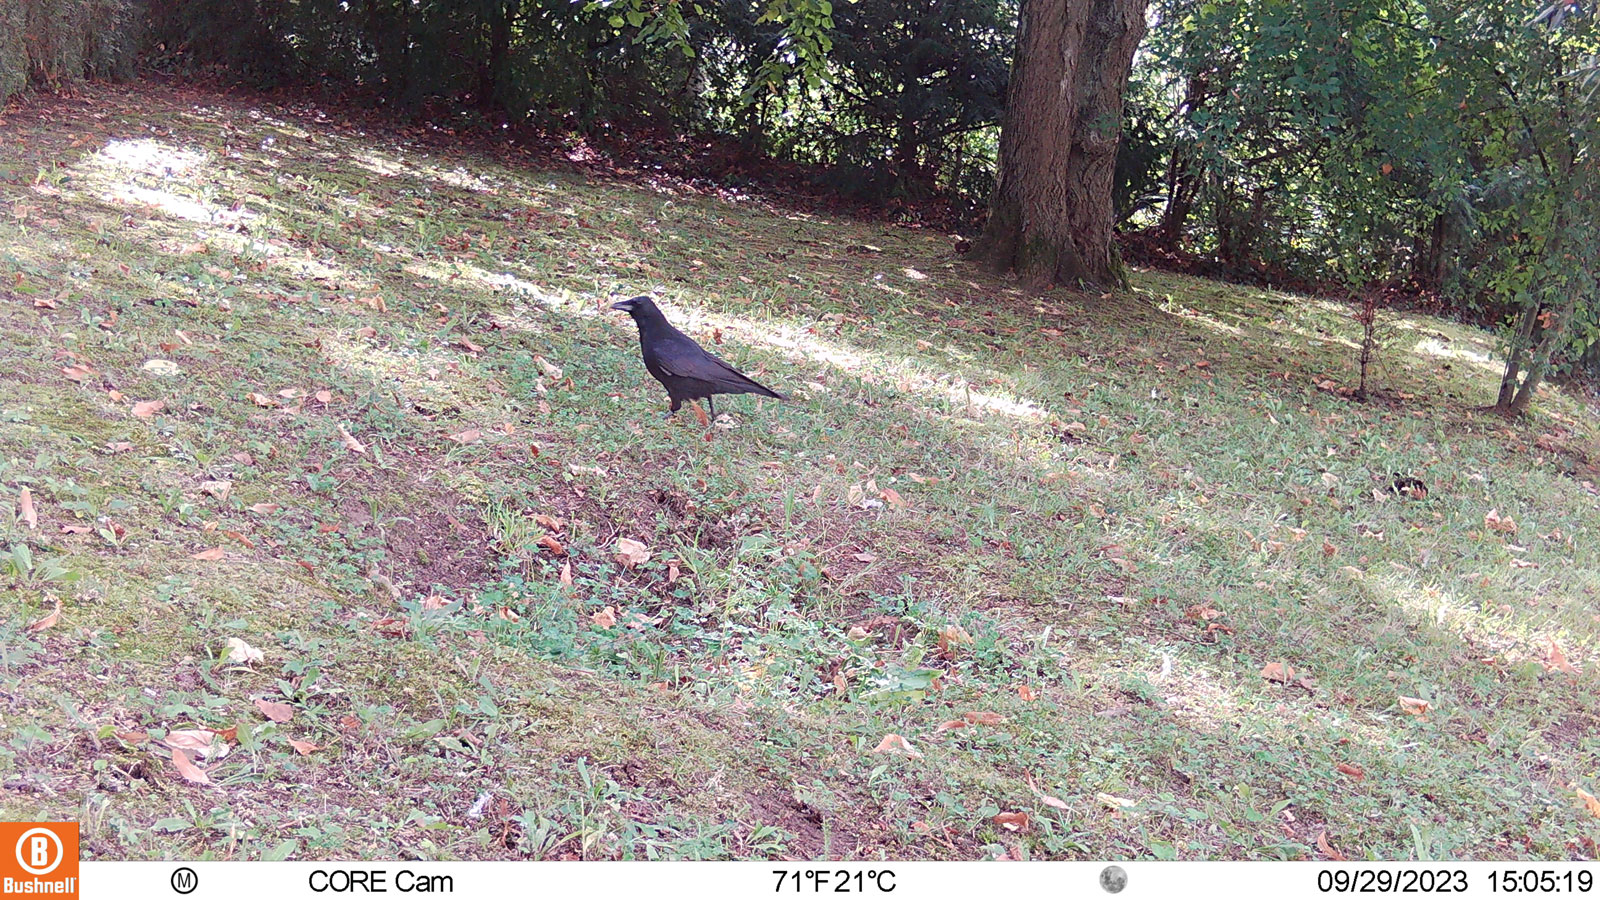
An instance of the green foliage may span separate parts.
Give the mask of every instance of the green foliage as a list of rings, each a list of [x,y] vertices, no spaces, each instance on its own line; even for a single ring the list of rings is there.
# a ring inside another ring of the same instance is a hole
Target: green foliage
[[[138,35],[137,23],[129,0],[28,0],[0,4],[0,102],[29,86],[54,89],[90,78],[120,78],[131,74]]]

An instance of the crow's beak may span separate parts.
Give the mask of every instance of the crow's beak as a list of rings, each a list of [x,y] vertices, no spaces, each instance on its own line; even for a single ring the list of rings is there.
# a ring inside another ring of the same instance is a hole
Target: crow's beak
[[[632,308],[632,300],[624,300],[612,304],[609,308],[615,311],[629,312]]]

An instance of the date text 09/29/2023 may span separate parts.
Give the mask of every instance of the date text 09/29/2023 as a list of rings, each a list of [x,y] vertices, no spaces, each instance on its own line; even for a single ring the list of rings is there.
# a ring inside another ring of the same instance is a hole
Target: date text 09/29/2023
[[[1318,891],[1329,893],[1462,893],[1469,889],[1468,873],[1461,869],[1324,869],[1317,874]],[[1594,889],[1594,873],[1588,870],[1495,869],[1488,874],[1487,885],[1491,893],[1516,894],[1588,893]]]

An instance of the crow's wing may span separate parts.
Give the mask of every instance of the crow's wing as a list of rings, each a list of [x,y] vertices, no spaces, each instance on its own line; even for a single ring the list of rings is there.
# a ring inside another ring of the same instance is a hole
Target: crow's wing
[[[683,343],[673,342],[672,346],[662,348],[657,357],[658,364],[669,374],[681,378],[698,380],[711,384],[718,393],[755,393],[781,399],[781,395],[765,387],[737,370],[725,361],[707,351],[687,338]]]

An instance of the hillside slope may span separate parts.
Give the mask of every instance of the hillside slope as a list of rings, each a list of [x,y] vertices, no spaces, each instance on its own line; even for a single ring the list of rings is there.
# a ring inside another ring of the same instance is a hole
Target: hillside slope
[[[0,818],[81,819],[86,857],[760,858],[764,857],[1594,858],[1600,821],[1577,792],[1600,793],[1596,642],[1600,587],[1594,411],[1551,388],[1527,427],[1476,415],[1496,375],[1488,336],[1426,317],[1394,320],[1377,403],[1350,402],[1353,324],[1335,304],[1147,272],[1125,296],[1027,295],[962,263],[939,234],[827,218],[658,183],[596,181],[572,170],[449,152],[439,140],[211,94],[141,86],[11,112],[0,126],[0,312],[7,337],[0,393],[0,649]],[[604,304],[652,288],[676,323],[793,402],[729,399],[717,427],[658,421],[667,399],[639,362],[632,324]],[[1394,494],[1394,472],[1424,481],[1425,499]]]

